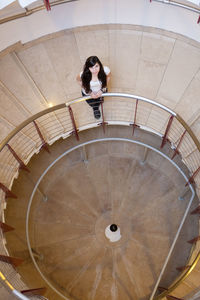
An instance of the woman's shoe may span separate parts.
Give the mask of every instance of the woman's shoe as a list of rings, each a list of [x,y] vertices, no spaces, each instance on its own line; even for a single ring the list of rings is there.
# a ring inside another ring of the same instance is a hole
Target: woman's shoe
[[[94,117],[97,119],[99,119],[101,116],[100,110],[99,109],[95,109],[97,110],[94,110]]]

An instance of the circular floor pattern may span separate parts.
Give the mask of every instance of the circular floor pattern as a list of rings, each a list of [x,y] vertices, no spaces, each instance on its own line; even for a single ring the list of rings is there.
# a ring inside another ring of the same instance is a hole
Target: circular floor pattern
[[[30,213],[30,228],[29,232],[31,245],[35,259],[40,270],[53,287],[64,296],[60,296],[47,287],[47,291],[45,295],[49,300],[73,299],[78,300],[147,300],[153,289],[190,197],[189,192],[182,202],[177,198],[182,194],[185,183],[181,175],[166,161],[157,154],[149,151],[144,164],[144,149],[137,145],[129,143],[112,141],[89,145],[72,152],[57,163],[47,174],[43,179],[34,197]],[[16,269],[30,288],[45,286],[46,282],[42,279],[32,263],[28,254],[25,238],[25,218],[28,200],[32,192],[34,184],[49,164],[63,152],[77,144],[73,136],[65,140],[59,140],[50,147],[51,155],[43,151],[32,158],[28,166],[31,171],[30,175],[22,171],[13,186],[13,192],[18,195],[18,199],[9,199],[6,210],[6,222],[16,229],[6,235],[7,247],[11,256],[21,257],[25,262]],[[175,269],[186,264],[191,251],[191,245],[186,242],[198,234],[198,216],[188,216],[166,271],[161,282],[160,286],[168,286],[180,273]],[[107,126],[105,134],[100,127],[80,133],[81,142],[104,137],[126,137],[140,140],[151,144],[159,148],[161,139],[154,135],[141,130],[136,129],[133,137],[130,128],[122,126]],[[112,243],[106,236],[105,232],[112,224],[116,224],[120,230],[121,238]],[[166,144],[163,151],[171,156],[170,149]],[[181,165],[181,160],[177,154],[176,161]],[[197,206],[197,200],[195,200],[192,210]]]
[[[87,162],[82,160],[74,161],[73,156],[78,154],[71,153],[56,164],[45,176],[39,185],[49,200],[44,202],[40,194],[36,192],[31,211],[30,225],[31,247],[44,258],[37,261],[40,271],[57,290],[66,297],[79,300],[86,299],[90,300],[109,299],[115,300],[122,299],[147,299],[150,295],[175,235],[187,204],[189,198],[182,202],[178,200],[184,180],[180,174],[167,162],[156,153],[150,155],[151,160],[143,164],[139,158],[142,148],[135,145],[128,145],[122,142],[120,154],[113,151],[115,143],[109,142],[102,146],[104,150],[98,155],[96,149],[102,145],[88,145],[86,150],[89,156]],[[118,230],[120,229],[120,237],[113,242],[106,236],[105,231],[113,224],[117,224]],[[171,275],[170,281],[174,279],[175,273]],[[153,162],[157,162],[157,168]],[[180,240],[180,244],[186,241]]]

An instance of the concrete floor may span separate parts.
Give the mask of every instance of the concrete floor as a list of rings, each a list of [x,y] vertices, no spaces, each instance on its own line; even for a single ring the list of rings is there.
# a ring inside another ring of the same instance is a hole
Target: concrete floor
[[[180,222],[189,199],[189,192],[183,201],[177,200],[183,190],[185,182],[178,172],[167,162],[157,154],[150,151],[144,164],[142,162],[144,155],[144,149],[139,146],[123,142],[116,142],[112,141],[93,144],[77,150],[64,157],[49,171],[40,184],[39,188],[49,199],[45,202],[40,192],[35,193],[30,216],[30,232],[31,246],[39,256],[36,260],[41,271],[52,285],[61,293],[70,299],[91,300],[110,299],[114,300],[147,299],[151,293]],[[73,136],[63,141],[62,139],[50,147],[51,155],[43,151],[33,157],[28,166],[32,173],[21,172],[13,187],[13,191],[18,195],[18,199],[9,199],[6,211],[6,222],[15,228],[15,231],[7,234],[7,246],[11,255],[24,258],[24,263],[17,269],[27,284],[32,288],[46,285],[34,268],[28,253],[25,238],[25,217],[27,206],[34,184],[50,162],[72,146],[78,144]],[[198,234],[198,218],[189,216],[186,221],[168,267],[161,282],[161,286],[168,286],[178,275],[176,268],[187,264],[191,249],[191,245],[186,242]],[[80,143],[91,139],[105,137],[126,137],[146,142],[158,148],[160,144],[160,139],[152,134],[137,130],[132,137],[130,127],[109,126],[104,133],[100,127],[80,133]],[[117,242],[111,243],[105,236],[105,228],[114,222],[120,227],[121,239]],[[49,288],[46,295],[51,300],[62,299]],[[166,145],[163,151],[171,154],[171,149]],[[179,165],[183,166],[178,155],[175,159]],[[83,161],[85,152],[89,161]],[[197,206],[196,198],[191,209]]]

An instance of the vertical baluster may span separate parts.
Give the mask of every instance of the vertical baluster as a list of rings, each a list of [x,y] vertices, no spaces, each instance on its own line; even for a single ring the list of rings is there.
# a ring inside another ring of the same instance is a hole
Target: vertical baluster
[[[38,295],[41,296],[45,294],[46,290],[46,288],[44,287],[40,288],[38,288],[26,290],[22,290],[21,292],[23,295],[30,296]]]
[[[102,117],[102,123],[101,124],[103,128],[104,134],[105,132],[105,124],[106,126],[107,122],[105,122],[104,114],[103,105],[103,101],[101,101],[101,105]]]
[[[186,186],[190,183],[191,185],[194,181],[194,178],[198,173],[200,171],[200,167],[196,169],[196,170],[189,179],[185,186]]]
[[[176,149],[174,149],[174,153],[172,157],[172,160],[178,153],[179,155],[179,150],[178,150],[183,139],[185,134],[186,134],[187,131],[185,130],[180,138],[180,139],[177,145]]]
[[[20,169],[24,169],[25,171],[30,172],[30,170],[29,170],[21,159],[14,150],[9,144],[6,144],[6,146],[7,146],[9,150],[17,161],[19,163]]]
[[[79,141],[79,137],[77,128],[74,116],[72,109],[70,105],[68,105],[68,108],[72,123],[75,135],[77,140]]]
[[[5,232],[6,232],[14,230],[14,228],[0,221],[0,227],[4,233]]]
[[[165,133],[162,139],[161,147],[162,149],[167,141],[167,137],[173,121],[174,116],[172,115],[171,115],[168,122],[165,132]]]
[[[48,145],[43,136],[40,130],[38,125],[37,125],[36,121],[33,121],[33,123],[41,140],[42,142],[41,150],[43,147],[49,154],[50,152],[48,148]]]
[[[5,194],[5,198],[17,198],[17,196],[8,189],[5,185],[0,182],[0,189],[2,189]]]
[[[10,264],[15,267],[19,266],[22,262],[23,264],[23,260],[20,258],[13,257],[2,255],[0,255],[0,261]]]
[[[134,117],[134,122],[132,126],[133,126],[133,136],[134,134],[135,128],[138,127],[139,127],[136,123],[137,114],[138,104],[138,99],[136,99],[136,103]]]

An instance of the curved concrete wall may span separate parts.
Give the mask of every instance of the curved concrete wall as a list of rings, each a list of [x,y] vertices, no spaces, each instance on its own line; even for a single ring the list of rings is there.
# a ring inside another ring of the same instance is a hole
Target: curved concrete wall
[[[105,64],[109,65],[112,71],[112,80],[110,84],[110,91],[118,91],[129,92],[153,99],[173,109],[181,115],[193,129],[196,135],[200,138],[200,49],[200,27],[196,23],[198,15],[185,10],[145,0],[105,1],[96,1],[83,0],[76,2],[54,7],[50,13],[43,11],[26,18],[0,25],[0,51],[18,41],[26,44],[13,49],[9,53],[0,55],[0,136],[1,140],[14,128],[29,116],[48,107],[50,103],[54,105],[80,96],[80,90],[75,81],[76,74],[80,71],[87,56],[97,54]],[[75,28],[75,26],[92,25],[83,27]],[[84,12],[88,6],[88,13]],[[112,25],[108,23],[117,23]]]
[[[146,0],[108,0],[81,0],[79,1],[54,7],[51,12],[41,11],[29,17],[7,23],[0,26],[0,51],[19,41],[26,44],[24,46],[14,47],[10,53],[0,55],[0,139],[4,138],[15,127],[29,116],[49,106],[50,103],[57,104],[80,95],[80,90],[75,81],[75,76],[80,70],[87,56],[96,54],[100,57],[104,64],[108,64],[111,68],[113,76],[110,86],[110,91],[119,91],[130,92],[151,98],[170,107],[180,114],[189,124],[200,139],[200,103],[198,99],[200,92],[200,53],[199,49],[200,35],[200,27],[196,23],[198,15],[182,9]],[[74,27],[91,25],[93,26],[75,28]]]
[[[0,51],[9,46],[19,41],[23,43],[33,40],[39,37],[65,29],[73,28],[78,26],[82,26],[98,24],[132,24],[158,28],[178,33],[191,38],[197,41],[200,41],[200,26],[197,24],[198,14],[181,8],[156,2],[149,3],[151,2],[148,0],[100,0],[81,0],[53,7],[51,12],[41,11],[30,16],[0,25]]]
[[[80,96],[80,88],[76,82],[75,78],[82,68],[84,62],[87,57],[95,54],[99,56],[104,64],[110,66],[112,74],[109,90],[117,92],[127,92],[154,99],[179,113],[192,128],[197,136],[200,137],[199,123],[200,117],[200,46],[198,42],[193,43],[190,39],[174,33],[141,26],[127,25],[96,25],[67,30],[51,35],[46,36],[35,41],[26,44],[0,58],[0,112],[1,116],[0,135],[1,140],[16,126],[31,115],[46,108],[51,104],[56,105]]]

